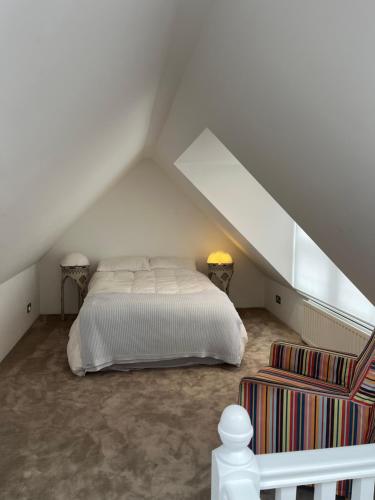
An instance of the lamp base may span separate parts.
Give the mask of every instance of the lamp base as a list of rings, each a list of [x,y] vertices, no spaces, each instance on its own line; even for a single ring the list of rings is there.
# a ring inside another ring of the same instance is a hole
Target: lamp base
[[[211,281],[219,288],[228,294],[229,292],[229,287],[231,279],[233,275],[234,269],[234,263],[228,264],[213,264],[209,263],[208,266],[208,276]]]

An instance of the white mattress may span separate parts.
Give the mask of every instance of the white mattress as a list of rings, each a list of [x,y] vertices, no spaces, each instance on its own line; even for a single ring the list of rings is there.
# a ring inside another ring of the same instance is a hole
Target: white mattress
[[[200,362],[205,359],[209,362],[222,361],[237,365],[241,363],[247,338],[247,333],[237,312],[226,294],[218,289],[204,274],[188,269],[156,269],[151,271],[130,272],[126,271],[96,272],[89,284],[89,291],[79,315],[71,328],[67,350],[69,363],[74,374],[83,375],[88,371],[97,371],[105,368],[126,369],[161,365],[172,366]]]

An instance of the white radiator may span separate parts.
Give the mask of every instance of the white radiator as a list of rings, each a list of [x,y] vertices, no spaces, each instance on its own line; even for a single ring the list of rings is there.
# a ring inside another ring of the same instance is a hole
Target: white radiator
[[[304,303],[303,320],[302,337],[305,342],[312,346],[357,354],[363,350],[369,335],[366,330],[353,322],[347,321],[324,307],[307,300]]]

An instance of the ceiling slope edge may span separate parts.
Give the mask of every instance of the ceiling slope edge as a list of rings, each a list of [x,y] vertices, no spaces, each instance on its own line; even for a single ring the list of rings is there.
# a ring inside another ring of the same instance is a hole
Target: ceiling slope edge
[[[290,283],[272,265],[230,222],[202,193],[176,166],[167,162],[160,155],[154,155],[151,159],[167,173],[167,174],[175,183],[203,213],[231,240],[236,247],[254,263],[263,274],[285,286],[291,287]]]

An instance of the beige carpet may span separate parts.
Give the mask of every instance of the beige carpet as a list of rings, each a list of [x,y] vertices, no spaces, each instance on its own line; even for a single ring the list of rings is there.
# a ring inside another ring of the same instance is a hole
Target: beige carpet
[[[73,375],[68,368],[65,351],[70,323],[50,317],[39,319],[0,366],[0,436],[1,442],[0,469],[0,498],[8,500],[34,499],[38,500],[61,499],[120,500],[150,499],[157,500],[210,500],[210,456],[212,449],[218,446],[217,426],[221,412],[227,404],[236,403],[239,379],[243,376],[253,373],[268,360],[269,346],[273,340],[281,338],[299,342],[299,337],[264,310],[242,310],[241,315],[249,335],[249,341],[241,369],[227,366],[150,370],[126,373],[101,373],[79,378]]]

